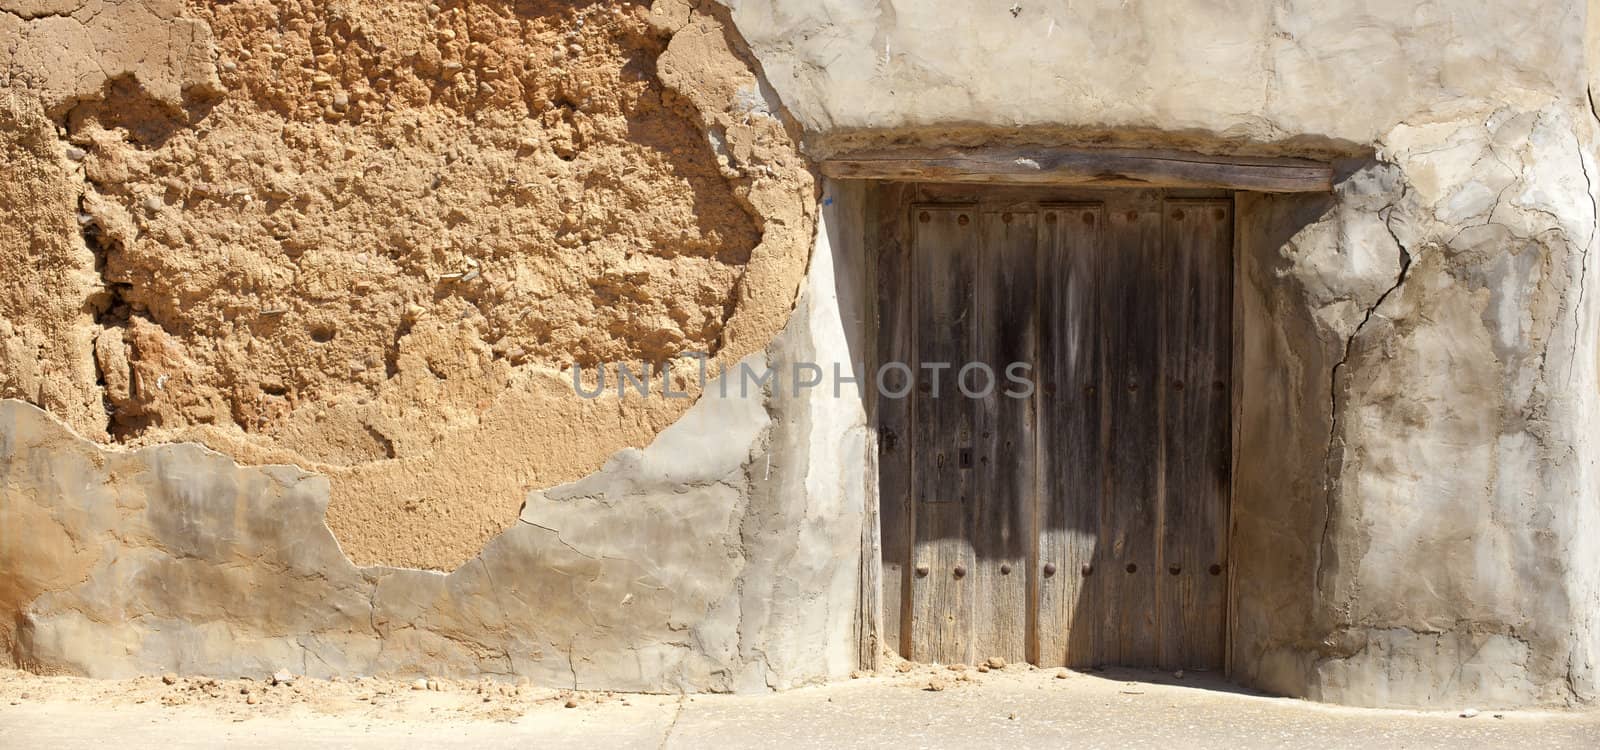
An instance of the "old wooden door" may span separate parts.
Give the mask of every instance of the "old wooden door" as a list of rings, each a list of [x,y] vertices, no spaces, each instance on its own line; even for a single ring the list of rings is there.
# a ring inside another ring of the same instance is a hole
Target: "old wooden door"
[[[1121,191],[1065,193],[955,186],[895,186],[879,192],[880,360],[890,365],[879,402],[881,506],[887,628],[892,647],[914,660],[964,664],[994,656],[1046,665],[1101,665],[1217,668],[1224,664],[1228,507],[1230,466],[1232,201],[1227,195]]]

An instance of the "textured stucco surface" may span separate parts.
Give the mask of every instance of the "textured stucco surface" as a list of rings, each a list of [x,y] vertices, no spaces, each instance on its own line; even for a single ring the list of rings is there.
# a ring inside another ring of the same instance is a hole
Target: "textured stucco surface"
[[[1239,198],[1238,299],[1240,397],[1231,570],[1231,670],[1235,679],[1279,693],[1365,705],[1578,705],[1600,696],[1600,490],[1594,470],[1597,379],[1592,253],[1598,224],[1595,12],[1577,0],[1424,3],[1063,0],[1009,3],[861,0],[719,0],[726,10],[663,0],[650,23],[672,35],[655,71],[667,87],[696,92],[710,148],[734,165],[781,130],[739,131],[749,110],[792,113],[814,157],[860,144],[1032,142],[1078,146],[1112,143],[1338,158],[1341,174],[1332,195]],[[343,468],[200,436],[245,462],[288,461],[304,468],[252,468],[194,446],[103,447],[74,436],[57,418],[92,438],[102,372],[117,350],[82,332],[94,258],[60,233],[73,231],[73,170],[52,120],[130,74],[157,103],[215,96],[220,79],[190,53],[145,58],[110,51],[93,70],[46,65],[38,35],[77,12],[97,27],[133,12],[131,0],[109,16],[22,2],[0,5],[0,55],[31,94],[0,97],[15,209],[0,238],[39,249],[0,305],[6,392],[51,410],[4,401],[0,438],[0,611],[21,613],[7,652],[27,668],[103,674],[290,666],[324,672],[527,673],[548,684],[668,690],[782,687],[848,672],[871,633],[874,586],[857,568],[871,508],[872,438],[858,401],[774,390],[754,400],[702,399],[668,430],[683,406],[628,413],[605,401],[584,418],[516,383],[427,461],[383,460],[350,470],[401,507],[429,482],[469,495],[483,476],[519,488],[574,479],[611,454],[599,474],[529,496],[519,519],[482,523],[437,558],[414,557],[454,573],[351,565],[332,536]],[[757,313],[727,321],[725,357],[765,349],[762,362],[860,362],[862,261],[838,203],[817,240],[802,294],[780,335],[814,226],[810,186],[788,185],[762,242],[786,242],[735,296]],[[94,33],[208,45],[210,30],[163,4],[159,23],[112,25]],[[733,55],[737,76],[693,83],[708,59]],[[728,17],[755,58],[738,57],[716,24]],[[390,534],[385,514],[355,514],[349,525]],[[436,518],[420,517],[400,533],[415,542]],[[612,438],[573,453],[576,437],[597,431]]]
[[[1587,627],[1596,606],[1592,586],[1592,489],[1584,490],[1590,394],[1574,384],[1592,381],[1592,361],[1574,341],[1587,252],[1596,224],[1587,175],[1596,168],[1570,112],[1554,107],[1542,110],[1489,109],[1398,127],[1382,140],[1377,163],[1358,164],[1330,198],[1249,198],[1242,202],[1244,384],[1234,546],[1236,571],[1235,670],[1245,679],[1273,690],[1365,705],[1566,703],[1593,699],[1595,667]]]
[[[1332,196],[1240,196],[1240,395],[1233,559],[1232,670],[1237,679],[1281,693],[1368,705],[1576,703],[1595,699],[1600,591],[1592,433],[1595,416],[1594,290],[1588,263],[1596,231],[1593,11],[1585,2],[1283,3],[1040,0],[1015,3],[722,0],[819,157],[852,147],[904,143],[1152,144],[1214,152],[1283,153],[1341,160],[1341,178]]]
[[[1422,4],[1356,0],[1262,3],[1245,0],[1178,0],[1157,3],[1116,0],[1039,0],[1011,3],[972,3],[965,0],[718,0],[733,10],[733,20],[760,60],[770,83],[811,134],[835,135],[856,129],[982,127],[1038,127],[1149,133],[1164,138],[1237,139],[1241,141],[1368,144],[1409,115],[1457,97],[1503,98],[1527,91],[1574,92],[1587,80],[1583,51],[1587,5],[1581,0],[1452,0]]]
[[[866,433],[860,402],[775,381],[766,387],[746,382],[740,370],[709,383],[706,395],[643,449],[624,449],[588,478],[528,495],[516,524],[492,539],[479,555],[451,573],[351,564],[324,523],[330,495],[328,479],[289,466],[248,467],[194,444],[124,449],[95,445],[36,407],[14,400],[0,402],[0,566],[9,573],[0,587],[0,607],[19,614],[1,633],[7,653],[30,670],[116,677],[167,671],[224,676],[288,669],[309,675],[520,675],[550,686],[644,691],[765,690],[845,675],[856,666],[856,593],[865,488],[859,460]],[[756,370],[848,351],[826,241],[792,321],[767,351],[741,363]]]
[[[114,452],[77,439],[49,416],[13,400],[5,405],[4,558],[26,572],[6,591],[9,605],[24,604],[13,650],[23,665],[39,671],[121,676],[165,670],[221,675],[287,668],[311,674],[526,674],[547,684],[644,689],[713,687],[710,672],[720,667],[691,644],[726,655],[737,628],[737,611],[714,608],[731,592],[741,564],[736,537],[747,455],[766,424],[759,398],[706,400],[658,439],[664,448],[622,453],[600,474],[583,483],[530,496],[517,524],[491,541],[480,556],[449,575],[408,569],[357,568],[345,558],[325,524],[328,481],[289,467],[241,468],[226,457],[190,444]],[[686,466],[672,443],[687,432],[695,460]],[[715,440],[702,433],[711,423],[719,424]]]

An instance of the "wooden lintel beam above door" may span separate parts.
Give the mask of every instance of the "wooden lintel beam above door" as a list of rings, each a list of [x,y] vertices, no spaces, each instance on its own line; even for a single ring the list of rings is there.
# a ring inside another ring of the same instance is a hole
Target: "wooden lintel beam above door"
[[[1219,188],[1265,192],[1328,192],[1332,189],[1333,168],[1327,163],[1291,158],[1219,156],[1177,151],[1032,147],[989,147],[985,148],[901,148],[852,152],[824,160],[820,168],[830,178],[887,180],[1167,188]]]

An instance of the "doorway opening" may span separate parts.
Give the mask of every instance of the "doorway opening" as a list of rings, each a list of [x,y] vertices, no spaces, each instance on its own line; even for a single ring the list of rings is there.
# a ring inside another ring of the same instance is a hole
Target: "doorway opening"
[[[1118,666],[1218,670],[1226,666],[1233,392],[1234,198],[1226,189],[1089,189],[1076,187],[880,182],[868,200],[868,238],[876,251],[880,395],[877,405],[884,645],[915,662],[972,663],[995,656],[1047,666]]]

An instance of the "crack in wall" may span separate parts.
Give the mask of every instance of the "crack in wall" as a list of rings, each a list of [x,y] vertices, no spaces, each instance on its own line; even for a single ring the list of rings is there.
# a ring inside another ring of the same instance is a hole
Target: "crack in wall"
[[[1590,236],[1583,246],[1581,252],[1580,275],[1578,292],[1573,312],[1574,332],[1575,339],[1580,333],[1580,322],[1586,290],[1586,282],[1590,250],[1600,229],[1600,199],[1596,199],[1594,182],[1580,141],[1578,145],[1578,162],[1586,181],[1586,196],[1590,203],[1594,224],[1590,229]],[[1592,86],[1585,91],[1588,104],[1588,111],[1595,123],[1600,126],[1600,110],[1597,106],[1593,90]],[[1569,383],[1572,373],[1571,365],[1569,363]]]
[[[499,628],[493,629],[501,639],[500,650],[506,663],[506,674],[511,674],[515,672],[513,659],[506,644],[507,634],[505,629],[509,621],[505,608],[504,602],[497,596],[488,597],[494,604],[500,619]],[[500,589],[496,585],[489,567],[483,556],[479,556],[475,559],[482,571],[486,582],[488,591],[499,593]]]
[[[569,638],[567,649],[567,662],[572,682],[572,690],[579,690],[579,678],[577,673],[575,664],[576,656],[576,634]]]
[[[1338,503],[1337,496],[1339,485],[1337,467],[1333,466],[1336,444],[1343,444],[1339,435],[1341,409],[1339,377],[1352,355],[1356,339],[1361,336],[1379,309],[1405,283],[1414,258],[1395,231],[1392,223],[1399,203],[1405,199],[1408,189],[1403,186],[1400,197],[1379,209],[1377,213],[1398,250],[1400,267],[1393,284],[1383,291],[1366,310],[1362,319],[1351,333],[1346,337],[1341,358],[1330,370],[1330,427],[1325,455],[1327,466],[1325,494],[1325,516],[1316,561],[1314,589],[1321,596],[1331,542],[1331,536]]]
[[[130,308],[126,296],[132,285],[114,282],[106,276],[110,255],[114,252],[113,241],[102,233],[98,218],[89,209],[86,198],[87,192],[95,187],[86,176],[83,181],[84,194],[79,196],[77,218],[80,228],[79,238],[93,257],[93,272],[99,285],[92,289],[84,305],[93,311],[93,323],[101,333],[114,329],[120,329],[125,343]],[[105,413],[105,433],[115,439],[120,434],[117,428],[119,410],[108,384],[108,377],[126,378],[131,382],[131,373],[109,374],[107,357],[102,354],[98,334],[91,359],[96,373],[96,383]]]
[[[598,558],[590,554],[584,552],[562,538],[558,530],[550,527],[521,519],[519,519],[519,523],[534,527],[547,532],[558,542],[573,552],[585,558],[593,560]]]

